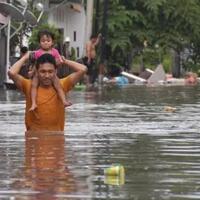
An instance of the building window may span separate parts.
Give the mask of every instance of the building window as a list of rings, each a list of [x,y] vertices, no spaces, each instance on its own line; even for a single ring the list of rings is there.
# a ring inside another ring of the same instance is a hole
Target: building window
[[[76,48],[77,54],[78,59],[79,58],[80,52],[79,51],[79,47]]]
[[[76,31],[74,31],[74,41],[76,41]]]

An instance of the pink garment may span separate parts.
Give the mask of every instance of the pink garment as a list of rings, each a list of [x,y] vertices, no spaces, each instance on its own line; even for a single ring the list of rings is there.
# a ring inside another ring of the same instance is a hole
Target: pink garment
[[[34,57],[36,60],[42,55],[45,53],[48,53],[52,55],[56,60],[60,60],[61,57],[57,49],[53,48],[48,52],[47,52],[41,49],[35,51],[34,53]]]

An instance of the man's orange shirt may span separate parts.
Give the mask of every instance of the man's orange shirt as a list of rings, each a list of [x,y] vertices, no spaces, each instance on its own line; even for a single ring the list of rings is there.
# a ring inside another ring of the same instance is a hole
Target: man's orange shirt
[[[59,97],[56,91],[53,86],[49,88],[38,87],[37,94],[37,106],[38,106],[35,111],[31,112],[29,110],[31,106],[31,80],[23,78],[22,79],[22,91],[24,92],[26,99],[26,104],[25,119],[26,129],[29,130],[34,131],[38,130],[53,131],[63,131],[64,129],[65,115],[65,110],[64,106]],[[67,93],[72,87],[72,83],[70,80],[70,76],[67,77],[60,80],[62,86],[65,93]]]

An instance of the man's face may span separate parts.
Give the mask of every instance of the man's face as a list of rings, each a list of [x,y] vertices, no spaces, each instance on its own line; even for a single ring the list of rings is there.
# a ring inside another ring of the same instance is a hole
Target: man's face
[[[38,75],[39,82],[40,86],[47,87],[51,86],[52,84],[52,82],[55,76],[57,71],[56,70],[53,64],[47,63],[43,63],[45,64],[40,64],[40,65],[37,71]]]
[[[91,39],[92,43],[95,43],[97,39],[98,38],[93,38]]]

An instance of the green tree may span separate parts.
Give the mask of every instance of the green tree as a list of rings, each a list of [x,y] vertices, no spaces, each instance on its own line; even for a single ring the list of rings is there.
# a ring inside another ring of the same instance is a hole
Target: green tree
[[[190,44],[193,39],[195,35],[199,37],[200,25],[199,20],[200,12],[199,1],[193,0],[137,0],[131,3],[127,1],[126,2],[129,9],[137,10],[140,17],[135,17],[133,14],[133,22],[132,27],[134,27],[132,33],[134,41],[141,43],[144,38],[148,41],[148,45],[154,48],[156,44],[160,46],[161,49],[173,49],[175,53],[177,59],[175,64],[176,68],[176,76],[180,76],[180,54],[188,44]],[[192,32],[194,35],[191,35],[191,30]]]
[[[131,19],[129,15],[129,13],[125,8],[125,6],[119,3],[119,0],[114,0],[116,1],[109,1],[108,16],[108,21],[107,25],[108,30],[108,34],[106,38],[106,52],[108,63],[109,66],[112,62],[112,64],[116,64],[121,65],[124,63],[124,59],[126,56],[128,48],[129,49],[131,49],[132,43],[131,45],[129,30],[128,32],[128,28],[131,24]],[[103,13],[103,5],[104,1],[101,1],[100,8],[100,20],[102,23]],[[99,27],[100,27],[98,32],[102,32],[102,24],[101,22]]]
[[[110,0],[108,22],[108,34],[107,43],[109,51],[109,62],[116,62],[116,56],[122,64],[128,52],[132,57],[134,52],[144,53],[144,41],[147,41],[148,47],[149,48],[155,49],[155,45],[159,45],[161,52],[165,52],[174,50],[176,57],[174,65],[175,69],[174,76],[180,76],[180,53],[186,48],[191,48],[194,55],[199,53],[198,45],[200,40],[200,4],[199,0],[136,0],[132,1],[126,0],[115,0],[111,1]],[[191,59],[199,59],[197,55]],[[120,58],[116,55],[121,54]],[[100,4],[104,4],[102,0]]]

